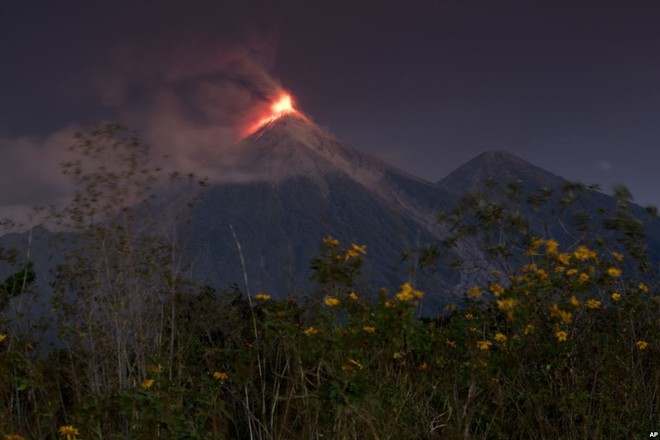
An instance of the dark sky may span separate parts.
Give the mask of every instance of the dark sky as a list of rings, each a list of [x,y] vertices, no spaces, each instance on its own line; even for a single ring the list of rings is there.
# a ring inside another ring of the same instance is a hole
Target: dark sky
[[[43,201],[58,194],[57,172],[46,167],[57,161],[71,132],[100,120],[123,121],[169,152],[188,142],[185,166],[205,157],[209,143],[226,142],[236,134],[234,130],[281,87],[291,92],[301,109],[347,144],[373,154],[414,174],[434,182],[482,151],[502,148],[564,177],[603,184],[609,190],[616,181],[627,184],[640,202],[660,204],[660,172],[660,3],[648,1],[357,1],[150,1],[22,1],[4,3],[0,15],[0,172],[3,189],[0,206]]]

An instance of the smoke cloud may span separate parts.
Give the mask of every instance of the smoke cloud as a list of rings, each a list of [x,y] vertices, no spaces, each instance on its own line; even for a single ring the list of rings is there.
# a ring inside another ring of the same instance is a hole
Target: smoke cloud
[[[149,45],[143,48],[132,46],[117,47],[111,66],[105,68],[96,81],[96,89],[102,102],[116,109],[120,120],[137,129],[157,155],[167,155],[169,164],[180,170],[213,171],[202,169],[210,159],[221,159],[223,150],[238,141],[246,126],[253,124],[283,87],[269,73],[274,61],[275,50],[268,40],[253,37],[249,43],[225,45],[218,47],[179,44],[156,51]]]
[[[269,105],[269,101],[281,92],[282,86],[270,74],[276,54],[276,38],[254,32],[243,38],[242,43],[206,42],[194,38],[183,41],[159,37],[119,43],[92,70],[91,89],[100,107],[110,109],[116,120],[134,130],[150,147],[154,156],[163,159],[168,168],[213,178],[213,170],[205,168],[206,163],[222,161],[223,151],[236,143],[246,127],[254,123]],[[61,174],[61,163],[68,158],[67,148],[74,142],[74,134],[82,127],[70,126],[44,137],[27,136],[18,138],[0,137],[0,150],[3,156],[0,162],[0,185],[11,190],[0,193],[0,217],[25,212],[28,206],[56,204],[71,194],[72,189],[67,178]]]
[[[0,163],[0,186],[4,189],[0,193],[0,218],[11,218],[21,221],[25,220],[33,207],[55,205],[69,196],[72,191],[71,183],[60,171],[62,162],[72,159],[71,153],[67,150],[73,142],[75,133],[80,127],[71,126],[62,129],[48,136],[43,137],[29,136],[17,138],[0,137],[0,149],[2,156]]]

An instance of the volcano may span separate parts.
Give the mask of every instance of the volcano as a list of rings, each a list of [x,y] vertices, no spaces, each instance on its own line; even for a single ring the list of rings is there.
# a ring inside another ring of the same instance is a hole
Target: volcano
[[[296,113],[290,113],[269,122],[226,152],[217,164],[218,176],[194,212],[193,253],[196,257],[193,267],[193,277],[200,283],[221,286],[233,283],[244,285],[239,253],[230,229],[235,231],[243,253],[250,291],[263,291],[279,297],[289,294],[304,295],[311,290],[309,262],[318,252],[322,238],[330,235],[345,243],[366,244],[368,254],[364,282],[370,285],[394,288],[416,275],[421,287],[428,291],[428,307],[438,307],[446,302],[456,277],[448,273],[441,277],[412,274],[400,263],[403,252],[437,240],[442,232],[436,221],[438,212],[452,205],[456,197],[444,189],[412,176],[369,155],[346,146],[306,117]]]

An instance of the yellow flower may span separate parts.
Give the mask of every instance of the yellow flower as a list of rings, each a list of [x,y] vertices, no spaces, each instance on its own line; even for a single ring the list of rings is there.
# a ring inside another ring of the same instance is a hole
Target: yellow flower
[[[365,333],[374,334],[376,332],[376,328],[372,326],[363,326],[363,331],[367,332]]]
[[[505,291],[505,290],[501,285],[497,283],[492,283],[489,287],[490,292],[496,297],[498,297],[502,295]]]
[[[533,240],[532,241],[528,249],[525,254],[528,256],[532,256],[536,255],[538,248],[545,243],[545,240],[541,238],[537,238]]]
[[[58,433],[62,436],[66,436],[66,440],[76,440],[78,434],[79,436],[79,432],[77,428],[76,428],[72,425],[64,425],[66,426],[62,426],[58,429]]]
[[[345,254],[344,260],[345,262],[349,260],[351,258],[355,258],[359,257],[359,253],[351,249],[347,250],[345,250],[346,256]]]
[[[327,236],[322,240],[325,246],[326,245],[328,247],[333,248],[337,247],[339,245],[339,241],[334,238],[331,236]]]
[[[420,291],[413,288],[410,283],[407,282],[402,285],[401,291],[395,295],[396,300],[404,302],[409,301],[415,298],[419,299],[423,297],[423,293]]]
[[[337,306],[340,304],[340,300],[336,298],[332,297],[325,297],[323,301],[326,306],[333,307]]]
[[[617,268],[613,267],[611,267],[607,269],[607,273],[608,275],[613,277],[617,277],[621,276],[621,270]]]
[[[3,342],[7,337],[7,335],[5,334],[0,334],[0,342]]]
[[[530,334],[534,332],[534,325],[532,324],[527,324],[522,332],[526,335]]]
[[[468,320],[472,320],[474,319],[474,315],[471,313],[467,313],[466,312],[465,317]]]
[[[498,342],[502,343],[506,342],[508,338],[507,337],[505,334],[501,333],[496,333],[494,336],[494,340]]]
[[[571,258],[570,254],[566,253],[559,253],[557,256],[557,260],[563,265],[565,266],[570,264],[570,260]]]
[[[590,259],[594,259],[597,257],[597,253],[593,251],[592,251],[585,246],[580,246],[573,252],[573,256],[577,259],[583,261]]]
[[[154,380],[152,379],[145,379],[140,385],[141,388],[146,390],[151,388],[153,386],[154,382]]]
[[[610,295],[612,301],[619,301],[621,299],[621,295],[619,293],[615,292]]]
[[[256,295],[255,294],[255,299],[263,301],[269,300],[272,297],[269,295],[264,293],[260,293]]]
[[[649,290],[648,286],[644,283],[639,283],[638,288],[642,293],[648,293],[649,291]]]
[[[229,377],[227,373],[226,372],[216,371],[213,374],[213,378],[216,380],[221,381],[225,381],[229,379]]]
[[[588,275],[585,273],[580,273],[579,277],[578,278],[578,282],[579,284],[583,284],[589,281],[589,275]]]
[[[594,299],[589,299],[591,300],[587,300],[585,304],[587,308],[592,309],[596,309],[600,308],[601,304],[602,303],[598,300]]]
[[[530,249],[531,249],[535,250],[545,243],[545,240],[542,238],[536,238],[531,242]]]
[[[578,272],[578,270],[574,268],[572,268],[565,271],[565,273],[566,276],[572,276],[577,274]]]
[[[357,301],[359,298],[357,294],[355,292],[351,291],[348,296],[352,301]]]
[[[566,324],[569,324],[572,320],[572,315],[570,312],[562,310],[556,305],[558,304],[552,304],[550,314],[554,317],[559,317],[562,322]]]
[[[574,307],[578,307],[580,306],[580,302],[574,294],[569,300],[570,304],[574,306]]]
[[[468,296],[469,296],[474,299],[478,299],[482,297],[482,293],[478,286],[472,286],[468,291]]]
[[[612,252],[611,254],[614,259],[619,262],[622,262],[624,258],[625,257],[621,254],[617,252]]]
[[[360,246],[353,243],[351,245],[353,251],[354,251],[360,254],[366,254],[366,245],[364,245]]]
[[[346,262],[349,258],[356,258],[360,256],[360,254],[366,254],[365,247],[366,249],[366,245],[360,246],[357,245],[353,243],[351,245],[351,249],[344,250],[346,254],[345,259]]]
[[[448,347],[455,348],[456,348],[456,342],[454,340],[446,339],[445,343]]]
[[[545,281],[548,277],[548,276],[547,272],[543,269],[539,269],[536,271],[536,275],[540,280]]]
[[[485,350],[483,351],[489,350],[489,349],[492,344],[492,342],[488,341],[477,341],[477,347],[481,350]]]
[[[555,268],[555,272],[557,273],[561,273],[565,271],[565,267],[563,266],[556,266]]]
[[[562,342],[567,340],[568,336],[567,332],[563,331],[559,331],[554,334],[559,342]]]
[[[511,311],[514,309],[518,302],[517,300],[509,298],[510,299],[506,299],[498,300],[497,303],[498,309],[504,311]]]
[[[552,239],[550,239],[545,242],[546,250],[547,254],[552,255],[553,255],[557,254],[559,245],[558,242]]]
[[[308,336],[315,335],[320,333],[320,330],[319,330],[312,326],[309,327],[303,331],[304,334]]]
[[[636,345],[639,350],[645,350],[648,346],[649,345],[648,342],[641,340],[640,340],[636,342]]]

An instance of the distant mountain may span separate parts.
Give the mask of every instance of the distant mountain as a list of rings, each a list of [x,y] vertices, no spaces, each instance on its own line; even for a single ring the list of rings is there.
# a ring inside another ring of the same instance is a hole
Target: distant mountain
[[[507,184],[512,181],[520,180],[528,190],[536,190],[543,187],[556,188],[568,183],[567,180],[550,172],[536,166],[506,151],[500,150],[496,151],[487,151],[472,159],[452,172],[437,183],[437,185],[459,194],[464,194],[465,192],[478,190],[483,188],[484,180],[491,179],[500,184]]]
[[[531,220],[531,231],[537,235],[553,237],[566,247],[572,246],[579,240],[586,237],[582,231],[583,225],[589,223],[591,230],[589,237],[593,238],[597,235],[612,241],[616,240],[616,234],[604,227],[604,220],[618,215],[619,204],[615,197],[593,189],[579,182],[572,182],[534,165],[506,151],[485,151],[458,168],[436,183],[440,187],[457,195],[488,191],[488,181],[504,188],[510,183],[516,182],[520,185],[521,193],[515,208],[526,218]],[[632,236],[636,221],[645,232],[647,252],[656,270],[660,265],[660,220],[650,215],[645,208],[633,204],[629,206],[630,213],[638,220],[627,225],[624,235]],[[528,202],[541,194],[548,197],[547,203],[536,206]],[[495,200],[503,202],[505,197],[491,196]],[[575,197],[575,202],[565,203]]]

